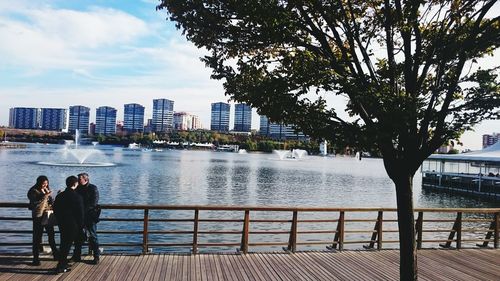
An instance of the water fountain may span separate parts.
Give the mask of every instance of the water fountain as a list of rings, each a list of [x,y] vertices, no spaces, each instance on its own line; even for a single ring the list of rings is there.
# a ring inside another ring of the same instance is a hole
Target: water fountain
[[[76,130],[75,135],[75,141],[67,140],[66,139],[64,148],[56,150],[55,156],[57,160],[53,161],[43,161],[36,163],[42,165],[56,166],[60,166],[89,167],[106,167],[115,166],[115,164],[113,163],[102,161],[103,160],[107,160],[103,152],[96,148],[98,142],[92,142],[92,146],[86,147],[82,147],[80,144],[80,135],[79,130]],[[89,159],[100,160],[100,161],[88,161]]]
[[[306,150],[298,149],[295,149],[291,150],[273,150],[273,153],[277,154],[279,158],[279,160],[296,160],[301,159],[308,155],[307,151]]]

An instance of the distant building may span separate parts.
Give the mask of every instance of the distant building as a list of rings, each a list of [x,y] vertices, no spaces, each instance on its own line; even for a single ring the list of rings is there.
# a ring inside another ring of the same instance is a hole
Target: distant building
[[[269,136],[269,121],[267,117],[268,116],[261,115],[260,117],[259,134],[263,136]]]
[[[122,121],[117,121],[116,126],[116,135],[120,136],[124,136],[127,132],[124,128],[124,122]]]
[[[195,115],[191,115],[192,119],[192,130],[204,129],[203,128],[200,118],[198,117],[200,116]]]
[[[90,135],[94,136],[96,133],[96,124],[94,123],[90,123],[89,128],[89,135]]]
[[[67,110],[59,108],[41,108],[40,115],[40,128],[43,130],[62,131],[66,129]]]
[[[191,115],[185,112],[175,112],[174,115],[174,129],[183,131],[192,129],[191,128],[191,121],[192,123]]]
[[[124,104],[124,113],[123,130],[129,133],[138,132],[143,132],[144,128],[144,115],[145,107],[139,104],[134,103],[130,104]]]
[[[192,130],[201,129],[201,123],[198,116],[194,115],[184,112],[178,112],[174,113],[174,129],[177,130]]]
[[[246,104],[235,104],[234,125],[233,131],[244,132],[250,132],[251,130],[252,115],[252,111],[250,106]]]
[[[167,132],[172,130],[173,128],[174,103],[174,101],[166,99],[154,99],[153,102],[152,126],[152,132]]]
[[[301,132],[295,132],[294,125],[289,125],[270,122],[266,116],[260,116],[260,130],[259,134],[273,139],[280,140],[306,140],[309,138]]]
[[[15,117],[15,112],[14,108],[10,108],[9,111],[9,125],[7,125],[11,128],[14,128],[15,127],[14,123]]]
[[[117,110],[114,108],[107,106],[103,106],[96,109],[96,125],[95,134],[109,135],[117,133],[116,132],[116,118]]]
[[[483,149],[496,143],[497,143],[500,137],[500,134],[498,133],[497,133],[490,134],[485,134],[481,137],[483,137],[483,140],[482,145]]]
[[[78,128],[80,135],[88,135],[89,133],[90,110],[90,108],[85,106],[79,105],[69,106],[69,120],[68,131],[70,134],[74,134]]]
[[[39,129],[39,110],[40,109],[36,108],[16,107],[10,109],[10,113],[9,115],[10,119],[9,121],[10,127],[18,129]]]
[[[147,133],[148,134],[152,132],[152,119],[147,119],[146,125],[144,127],[144,133]]]
[[[230,109],[230,105],[227,103],[219,102],[217,103],[212,103],[211,106],[211,123],[210,128],[212,131],[227,132],[229,131]]]

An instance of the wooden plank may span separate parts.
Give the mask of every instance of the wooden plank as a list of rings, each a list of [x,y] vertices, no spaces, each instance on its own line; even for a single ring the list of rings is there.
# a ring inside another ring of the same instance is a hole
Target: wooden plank
[[[221,255],[221,258],[220,256],[223,265],[224,271],[224,273],[226,280],[238,280],[238,278],[235,271],[235,267],[232,261],[234,261],[229,257],[232,255]]]
[[[212,259],[214,263],[218,278],[218,280],[226,280],[224,277],[223,271],[221,267],[220,255],[216,254],[211,254]]]
[[[297,254],[292,256],[292,258],[296,259],[303,269],[304,268],[312,273],[312,275],[316,276],[315,280],[342,280],[335,276],[331,275],[329,271],[324,268],[321,264],[317,263],[309,253],[299,253]]]
[[[147,265],[148,270],[144,271],[143,269],[144,278],[140,280],[152,280],[154,274],[157,269],[160,263],[160,257],[162,257],[158,254],[151,254],[150,256],[152,257]]]
[[[151,278],[151,280],[160,280],[160,276],[163,269],[165,265],[164,264],[166,255],[162,254],[160,254],[158,259],[157,262],[158,263],[153,274]]]
[[[224,254],[177,255],[169,254],[133,256],[119,255],[102,255],[100,265],[87,264],[93,257],[85,256],[84,262],[75,264],[70,272],[57,275],[51,273],[57,262],[44,258],[41,267],[32,267],[27,265],[32,258],[0,255],[0,281],[14,280],[18,281],[31,280],[43,281],[82,280],[96,281],[107,280],[170,280],[205,281],[228,280],[256,281],[273,280],[279,281],[312,280],[397,280],[399,276],[399,252],[394,250],[370,251],[356,251],[348,250],[341,252],[300,252],[295,254],[263,253],[256,253],[244,255]],[[464,249],[460,250],[418,250],[419,280],[498,280],[500,276],[500,250],[490,249]]]
[[[168,273],[167,271],[171,270],[172,264],[172,255],[168,254],[166,254],[164,255],[164,259],[162,265],[162,266],[160,269],[160,276],[158,280],[167,280]]]
[[[290,258],[289,259],[289,254],[275,253],[269,255],[273,258],[278,262],[280,263],[286,268],[285,272],[291,276],[293,276],[293,280],[314,280],[312,279],[308,279],[305,272],[304,272],[302,268],[299,268],[295,262]]]
[[[120,274],[128,269],[128,261],[131,259],[127,256],[123,255],[119,255],[117,258],[117,260],[116,265],[115,265],[110,273],[109,278],[109,280],[116,281],[121,280],[117,278]]]
[[[332,275],[337,276],[342,276],[342,280],[369,280],[362,274],[358,270],[352,268],[358,266],[358,264],[353,264],[347,260],[341,252],[337,253],[330,253],[318,252],[311,254],[316,257],[316,261],[322,263],[325,268],[332,272]]]
[[[264,275],[268,277],[266,280],[282,280],[280,277],[278,272],[266,262],[262,259],[260,254],[254,253],[252,255],[255,265]]]
[[[258,253],[260,254],[255,254],[258,256],[262,263],[266,264],[266,268],[272,268],[278,277],[280,279],[278,280],[289,281],[293,280],[287,274],[286,270],[282,267],[281,263],[276,263],[273,259],[269,254],[264,254]]]
[[[272,280],[271,277],[265,275],[263,270],[257,266],[256,262],[255,261],[255,254],[251,254],[246,256],[241,256],[240,259],[247,265],[249,272],[255,273],[253,274],[252,274],[255,280],[265,281],[270,280]]]
[[[135,269],[136,268],[140,265],[141,261],[142,261],[141,256],[130,256],[130,260],[126,259],[126,261],[123,267],[122,268],[123,271],[119,273],[118,277],[116,280],[120,281],[125,279],[128,275],[129,276],[134,273]]]
[[[246,255],[231,255],[235,263],[236,268],[240,271],[243,277],[243,280],[256,280],[248,266],[244,261],[244,259]]]

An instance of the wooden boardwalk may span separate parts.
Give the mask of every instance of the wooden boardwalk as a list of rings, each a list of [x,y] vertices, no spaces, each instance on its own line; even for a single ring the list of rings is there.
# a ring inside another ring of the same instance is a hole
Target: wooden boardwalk
[[[169,254],[129,255],[103,255],[99,265],[89,265],[90,257],[85,258],[84,262],[74,264],[70,272],[56,275],[52,272],[56,263],[47,257],[42,260],[42,265],[38,267],[29,265],[31,258],[27,256],[18,256],[0,255],[0,281],[9,280],[89,280],[93,281],[106,280],[186,280],[190,281],[201,280],[259,280],[264,281],[277,280],[398,280],[399,254],[397,250],[377,251],[308,252],[301,252],[293,254],[279,253],[253,253],[245,255],[227,254],[205,254],[191,255]],[[419,250],[419,280],[469,280],[500,280],[500,250],[486,249],[468,249],[464,250]]]

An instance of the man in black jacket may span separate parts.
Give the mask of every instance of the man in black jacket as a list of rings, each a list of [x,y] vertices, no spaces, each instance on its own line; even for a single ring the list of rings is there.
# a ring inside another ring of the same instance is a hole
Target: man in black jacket
[[[78,182],[79,184],[76,190],[77,193],[81,195],[84,205],[84,227],[86,228],[88,236],[89,247],[92,251],[94,258],[92,264],[99,264],[99,245],[97,235],[97,223],[99,214],[98,213],[98,207],[99,193],[97,187],[89,182],[89,177],[87,173],[82,173],[78,175]],[[83,241],[80,243],[75,243],[75,250],[72,259],[73,261],[77,262],[81,261],[81,249]]]
[[[84,217],[83,201],[80,195],[75,192],[78,185],[78,180],[75,176],[71,176],[66,179],[66,185],[67,187],[64,191],[57,195],[53,208],[57,219],[60,232],[60,240],[61,240],[59,260],[56,270],[59,273],[63,273],[70,270],[68,263],[67,257],[72,244],[80,240]]]

